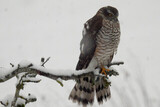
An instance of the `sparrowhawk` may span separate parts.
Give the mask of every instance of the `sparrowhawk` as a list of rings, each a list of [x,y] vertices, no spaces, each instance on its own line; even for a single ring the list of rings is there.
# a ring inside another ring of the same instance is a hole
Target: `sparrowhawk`
[[[103,7],[99,9],[95,16],[94,16],[90,19],[84,24],[83,37],[80,43],[80,49],[81,53],[80,54],[78,63],[76,67],[76,70],[89,69],[94,69],[98,67],[102,69],[102,74],[106,70],[105,66],[109,65],[111,62],[115,53],[116,53],[117,49],[120,39],[120,27],[118,19],[119,14],[117,9],[111,6],[106,6],[108,7]],[[86,77],[80,78],[75,85],[70,94],[69,99],[71,99],[75,102],[77,102],[82,105],[85,106],[90,103],[91,104],[93,104],[94,98],[95,93],[96,93],[96,97],[99,104],[103,103],[103,99],[107,100],[107,99],[111,97],[110,89],[109,85],[107,86],[105,85],[105,81],[103,77],[96,78],[95,84],[93,84],[93,78],[88,76]]]

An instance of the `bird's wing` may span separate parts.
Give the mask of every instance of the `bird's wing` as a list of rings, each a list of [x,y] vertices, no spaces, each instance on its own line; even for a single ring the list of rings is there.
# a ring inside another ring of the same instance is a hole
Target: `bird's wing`
[[[102,27],[102,23],[103,19],[101,16],[97,16],[95,15],[94,17],[89,20],[84,24],[83,37],[80,44],[80,49],[81,53],[80,54],[78,63],[76,67],[76,70],[79,70],[87,68],[91,60],[94,55],[94,54],[96,47],[96,38],[97,34],[101,28]]]

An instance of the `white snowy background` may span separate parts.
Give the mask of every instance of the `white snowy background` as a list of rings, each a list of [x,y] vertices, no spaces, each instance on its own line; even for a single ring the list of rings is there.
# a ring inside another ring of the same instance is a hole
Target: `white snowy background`
[[[111,88],[112,94],[112,98],[100,106],[105,107],[160,107],[160,73],[159,69],[160,61],[160,44],[159,40],[160,30],[160,0],[0,0],[0,67],[10,68],[9,63],[18,64],[21,60],[25,59],[38,64],[41,57],[51,57],[50,61],[46,64],[46,68],[55,69],[74,69],[78,60],[79,54],[79,45],[82,35],[83,24],[96,13],[99,8],[109,5],[114,6],[119,10],[119,18],[121,25],[121,39],[117,54],[114,60],[121,60],[125,62],[125,65],[116,67],[120,74],[120,76],[111,78],[112,84]],[[37,76],[43,80],[37,84],[27,84],[22,92],[23,94],[32,93],[38,98],[37,102],[28,104],[27,107],[77,107],[79,106],[68,99],[69,94],[75,83],[74,81],[68,81],[64,82],[64,87],[61,87],[56,81],[39,76]],[[9,94],[14,94],[15,88],[16,78],[12,78],[6,82],[0,84],[0,99],[4,98]],[[99,103],[95,102],[92,107],[97,107]]]

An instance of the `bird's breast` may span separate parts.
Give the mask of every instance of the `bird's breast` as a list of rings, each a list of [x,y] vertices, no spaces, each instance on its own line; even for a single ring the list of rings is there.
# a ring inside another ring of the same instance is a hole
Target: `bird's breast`
[[[96,47],[95,56],[98,62],[99,66],[106,65],[107,65],[111,62],[112,58],[111,58],[116,50],[117,50],[118,45],[120,36],[120,32],[119,27],[117,28],[118,25],[115,23],[107,21],[107,22],[104,23],[102,27],[98,33],[96,37],[96,41],[97,45],[96,43],[97,46]]]

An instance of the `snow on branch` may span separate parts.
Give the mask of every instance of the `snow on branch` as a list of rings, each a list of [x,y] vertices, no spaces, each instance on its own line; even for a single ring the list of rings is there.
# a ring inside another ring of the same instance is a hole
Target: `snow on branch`
[[[41,58],[41,64],[39,65],[34,64],[28,61],[22,60],[16,67],[14,64],[10,63],[11,67],[10,69],[6,69],[2,67],[0,67],[0,83],[8,80],[15,76],[17,77],[17,79],[16,90],[12,100],[8,100],[12,97],[7,98],[2,101],[0,101],[0,104],[6,107],[25,107],[25,105],[31,102],[35,102],[37,100],[35,96],[34,96],[29,93],[28,96],[20,95],[20,91],[23,90],[25,83],[30,83],[28,82],[37,83],[41,81],[41,80],[36,78],[36,75],[40,75],[57,81],[63,87],[62,80],[74,80],[78,81],[80,77],[87,76],[93,76],[91,77],[98,76],[102,76],[108,78],[108,76],[110,76],[115,75],[113,76],[120,75],[115,70],[111,68],[112,67],[110,66],[123,64],[123,62],[114,62],[108,65],[107,68],[111,71],[106,71],[106,75],[103,75],[99,72],[101,71],[98,67],[97,69],[93,69],[79,70],[78,72],[74,70],[54,70],[48,69],[44,67],[45,63],[47,63],[50,58],[50,57],[45,60],[44,58]]]
[[[10,63],[13,66],[9,69],[6,69],[1,67],[0,70],[0,82],[4,82],[21,73],[26,72],[28,73],[37,75],[37,74],[51,79],[56,80],[60,78],[60,79],[65,80],[76,80],[81,77],[85,76],[94,75],[98,74],[97,73],[95,74],[95,71],[99,71],[99,67],[98,69],[79,70],[78,72],[74,70],[54,70],[45,68],[44,65],[49,59],[49,57],[45,62],[42,58],[41,60],[42,64],[41,65],[37,65],[25,60],[21,61],[17,66],[14,66],[14,65]],[[109,75],[118,75],[118,74],[115,70],[111,70],[111,72],[106,72],[108,76]],[[117,65],[124,64],[123,62],[114,62],[110,64],[109,67],[113,65]]]

